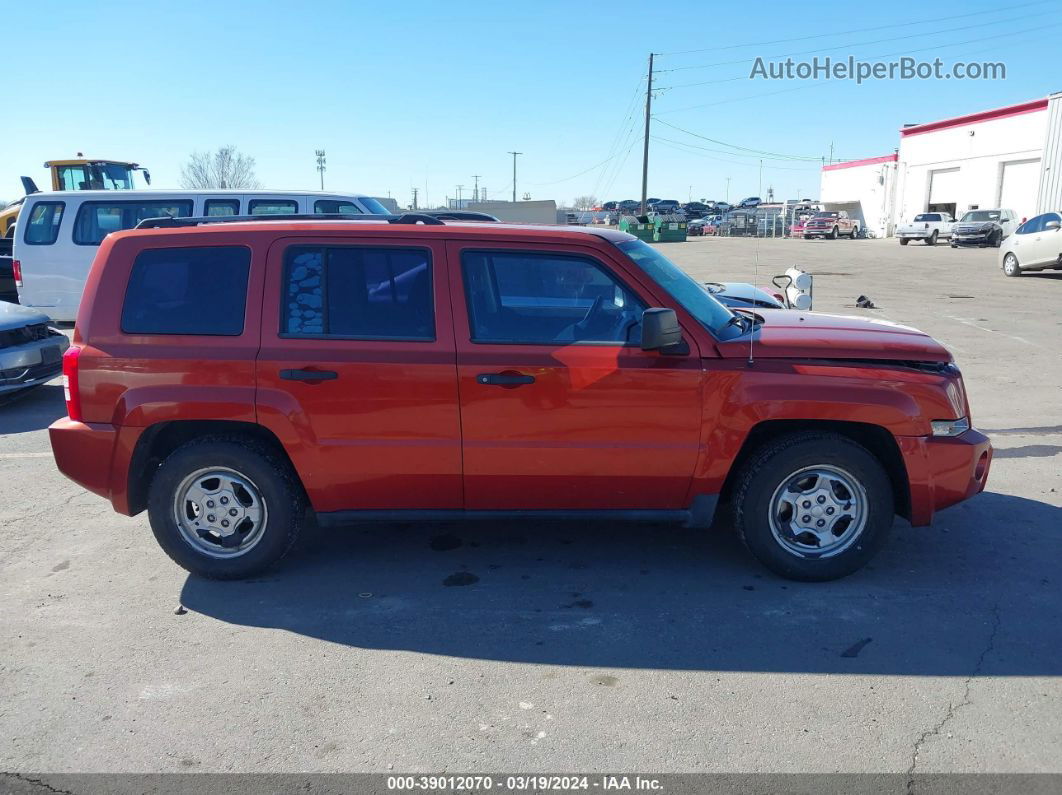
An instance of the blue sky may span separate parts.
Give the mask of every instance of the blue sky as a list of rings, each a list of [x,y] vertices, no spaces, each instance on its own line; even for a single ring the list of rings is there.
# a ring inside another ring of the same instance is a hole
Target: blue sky
[[[343,2],[185,2],[168,4],[140,2],[13,4],[5,10],[5,125],[0,137],[0,198],[16,198],[22,173],[45,182],[44,160],[83,153],[136,161],[151,168],[154,188],[179,187],[179,168],[190,152],[232,143],[256,159],[259,179],[269,188],[316,189],[315,148],[328,151],[327,189],[396,196],[404,204],[415,186],[436,205],[462,185],[467,196],[477,173],[489,196],[511,195],[510,151],[519,150],[518,193],[564,201],[591,192],[603,200],[639,197],[644,79],[649,51],[665,53],[658,58],[649,193],[665,198],[739,198],[775,188],[776,196],[818,195],[819,157],[858,158],[891,153],[904,122],[923,122],[1039,97],[1062,88],[1057,48],[1062,22],[1058,0],[1001,4],[981,1],[877,4],[725,3],[423,2],[416,0],[390,5]],[[1006,81],[765,81],[747,79],[755,56],[897,58],[906,52],[919,59],[1004,61]],[[786,157],[764,160],[761,184],[759,151]]]

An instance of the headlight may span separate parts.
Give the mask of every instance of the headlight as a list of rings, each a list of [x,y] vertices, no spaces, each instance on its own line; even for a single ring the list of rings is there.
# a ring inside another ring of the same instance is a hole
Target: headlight
[[[935,420],[931,422],[932,435],[937,436],[952,437],[960,435],[971,429],[968,417],[962,417],[954,420]]]

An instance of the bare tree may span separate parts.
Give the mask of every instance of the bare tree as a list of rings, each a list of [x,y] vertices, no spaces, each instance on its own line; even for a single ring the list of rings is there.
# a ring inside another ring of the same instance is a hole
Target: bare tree
[[[599,205],[597,197],[591,195],[577,196],[573,201],[575,208],[581,210],[590,210]]]
[[[254,172],[255,161],[253,157],[240,153],[234,145],[221,146],[216,152],[192,152],[188,161],[181,169],[181,183],[184,188],[193,189],[256,189],[262,187]]]

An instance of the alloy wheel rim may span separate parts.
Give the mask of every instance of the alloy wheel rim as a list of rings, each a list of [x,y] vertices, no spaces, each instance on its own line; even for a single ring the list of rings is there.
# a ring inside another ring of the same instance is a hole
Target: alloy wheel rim
[[[173,516],[182,537],[197,552],[216,559],[231,559],[245,554],[260,542],[267,520],[267,508],[259,489],[250,478],[235,470],[224,467],[210,467],[197,470],[184,478],[174,493]]]
[[[832,465],[820,464],[799,469],[783,479],[771,498],[768,509],[771,532],[777,542],[783,549],[797,557],[820,559],[834,557],[851,547],[862,534],[867,522],[869,505],[866,490],[857,478],[841,468]]]
[[[1004,268],[1007,273],[1012,273],[1016,271],[1016,259],[1013,254],[1008,254],[1004,260]]]

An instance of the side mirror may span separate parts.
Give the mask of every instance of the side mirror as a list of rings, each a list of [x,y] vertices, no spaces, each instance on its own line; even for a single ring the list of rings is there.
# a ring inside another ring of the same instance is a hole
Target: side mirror
[[[679,345],[683,342],[681,330],[674,310],[666,308],[649,308],[643,311],[641,327],[641,348],[646,351],[666,349],[670,347]]]
[[[1062,225],[1059,221],[1052,220],[1045,223],[1045,230],[1059,230]]]
[[[147,185],[151,185],[151,177],[150,173],[147,168],[142,169],[144,179]]]

